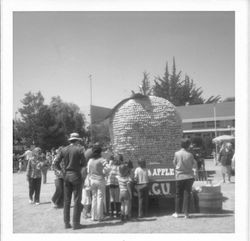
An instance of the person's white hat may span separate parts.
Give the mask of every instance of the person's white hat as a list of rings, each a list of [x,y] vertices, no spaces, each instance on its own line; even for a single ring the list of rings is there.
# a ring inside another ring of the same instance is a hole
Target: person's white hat
[[[70,136],[69,140],[68,138],[69,141],[76,140],[82,141],[82,138],[80,138],[78,133],[71,133]]]

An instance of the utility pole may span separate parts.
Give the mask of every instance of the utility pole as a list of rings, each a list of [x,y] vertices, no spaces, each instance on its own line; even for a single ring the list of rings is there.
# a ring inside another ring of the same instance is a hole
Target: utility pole
[[[216,121],[217,123],[216,116],[216,105],[215,107],[216,103],[215,102],[213,106],[214,116],[214,123],[215,133],[215,137],[217,137],[217,124]]]
[[[216,121],[217,123],[216,116],[216,105],[215,107],[216,103],[214,101],[213,106],[214,117],[214,121],[215,135],[215,139],[217,136],[217,124]],[[217,143],[215,143],[215,151],[216,153],[215,156],[217,162],[217,154],[218,150]]]
[[[90,85],[90,140],[92,143],[93,137],[92,122],[92,115],[91,111],[92,107],[92,76],[90,73],[89,77]]]

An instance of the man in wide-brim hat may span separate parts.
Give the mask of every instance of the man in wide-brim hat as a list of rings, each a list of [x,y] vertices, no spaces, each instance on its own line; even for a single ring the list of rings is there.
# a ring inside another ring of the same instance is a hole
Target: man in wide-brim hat
[[[77,140],[78,141],[82,141],[83,139],[79,137],[79,134],[77,133],[71,133],[70,136],[71,137],[67,140],[71,142]]]
[[[68,140],[70,144],[64,148],[62,150],[55,161],[55,167],[59,170],[61,170],[60,164],[63,160],[65,169],[64,180],[64,218],[65,228],[71,228],[70,219],[70,208],[71,202],[72,192],[74,192],[74,199],[73,220],[73,229],[78,229],[84,227],[80,223],[80,217],[83,207],[81,203],[82,193],[82,182],[81,171],[82,167],[86,166],[86,163],[84,153],[85,150],[83,146],[80,145],[80,141],[82,141],[82,138],[80,138],[78,133],[71,133]]]

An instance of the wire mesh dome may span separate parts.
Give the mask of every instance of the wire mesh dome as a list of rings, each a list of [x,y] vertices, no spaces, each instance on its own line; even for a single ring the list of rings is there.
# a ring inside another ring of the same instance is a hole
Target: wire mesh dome
[[[165,99],[153,96],[146,96],[137,94],[132,97],[124,100],[114,107],[109,116],[109,128],[111,140],[113,147],[114,153],[120,153],[124,156],[125,160],[131,160],[136,166],[139,159],[145,160],[147,164],[166,164],[170,167],[173,167],[172,160],[173,162],[174,152],[180,148],[180,140],[182,136],[182,128],[181,124],[182,122],[179,114],[178,114],[174,105]]]

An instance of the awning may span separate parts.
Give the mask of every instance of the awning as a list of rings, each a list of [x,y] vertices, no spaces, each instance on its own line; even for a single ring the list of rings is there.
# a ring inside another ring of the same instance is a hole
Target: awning
[[[183,133],[200,133],[209,132],[213,132],[218,131],[216,132],[222,131],[226,131],[231,132],[229,131],[233,131],[236,129],[233,127],[231,128],[218,128],[215,130],[214,128],[210,129],[195,129],[187,130],[183,130]]]

